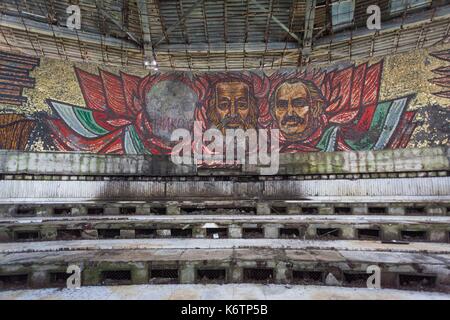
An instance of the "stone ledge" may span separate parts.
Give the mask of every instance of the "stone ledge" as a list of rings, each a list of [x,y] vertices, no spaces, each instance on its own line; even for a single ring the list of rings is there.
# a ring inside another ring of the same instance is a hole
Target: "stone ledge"
[[[103,155],[83,153],[31,152],[11,151],[0,150],[0,174],[15,174],[70,175],[100,175],[161,176],[207,176],[211,175],[222,176],[259,175],[259,165],[243,165],[233,170],[201,169],[193,165],[176,165],[172,163],[168,155],[157,156],[139,155]],[[329,152],[280,154],[279,174],[288,175],[343,174],[377,173],[431,171],[448,171],[450,167],[448,148],[432,148],[400,149],[373,151],[345,152]]]
[[[404,202],[413,202],[414,198],[427,197],[435,197],[432,201],[449,199],[450,181],[449,177],[427,177],[425,178],[414,178],[392,179],[388,178],[352,180],[339,179],[335,180],[290,180],[245,182],[223,181],[94,181],[87,182],[79,181],[44,181],[6,180],[0,181],[0,203],[55,202],[64,202],[68,203],[90,201],[153,201],[170,200],[174,201],[199,199],[218,200],[307,200],[330,201],[334,198],[343,202],[358,198],[358,201],[371,202],[377,197],[379,202],[389,202],[391,198],[397,198]]]
[[[142,285],[120,286],[84,286],[79,289],[57,289],[19,290],[0,292],[0,300],[74,300],[82,300],[86,299],[93,300],[123,300],[127,299],[138,300],[182,300],[186,299],[193,300],[273,300],[277,299],[288,300],[387,300],[450,300],[450,294],[387,289],[376,290],[364,288],[349,288],[326,286],[307,286],[295,285],[287,287],[283,285],[240,284],[204,285],[182,285]]]

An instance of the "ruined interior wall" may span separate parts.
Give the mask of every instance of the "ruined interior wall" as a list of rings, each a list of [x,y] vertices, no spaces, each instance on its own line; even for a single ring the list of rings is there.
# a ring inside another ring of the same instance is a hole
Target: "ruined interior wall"
[[[334,65],[322,69],[282,70],[266,73],[259,72],[205,73],[156,73],[141,69],[123,69],[53,60],[43,58],[39,60],[0,52],[0,148],[36,151],[50,150],[118,154],[168,154],[173,146],[169,136],[177,127],[192,130],[194,120],[201,122],[202,129],[217,128],[223,131],[228,128],[240,128],[281,129],[281,152],[298,152],[368,150],[445,146],[449,146],[450,98],[450,44],[372,60]]]

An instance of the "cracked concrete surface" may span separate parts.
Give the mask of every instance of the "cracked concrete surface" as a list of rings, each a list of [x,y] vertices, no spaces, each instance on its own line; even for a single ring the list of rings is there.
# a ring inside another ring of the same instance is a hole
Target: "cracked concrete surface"
[[[450,254],[450,244],[437,243],[417,242],[406,244],[396,244],[382,243],[378,241],[350,240],[336,240],[332,241],[308,240],[270,239],[125,239],[118,240],[98,240],[94,241],[86,240],[60,241],[53,241],[0,243],[0,253],[40,252],[88,250],[125,250],[148,249],[215,249],[260,248],[282,249],[325,250],[367,251],[425,253],[444,254]]]
[[[418,300],[450,300],[450,294],[412,291],[388,289],[377,290],[377,289],[335,287],[327,286],[272,285],[246,284],[227,284],[225,285],[146,285],[87,287],[83,287],[79,289],[50,289],[5,291],[0,293],[0,300],[78,300],[93,300],[97,299],[116,300],[130,299],[145,300],[182,300],[186,299],[205,300],[247,300],[251,299],[260,300],[345,300],[349,299],[368,300]]]

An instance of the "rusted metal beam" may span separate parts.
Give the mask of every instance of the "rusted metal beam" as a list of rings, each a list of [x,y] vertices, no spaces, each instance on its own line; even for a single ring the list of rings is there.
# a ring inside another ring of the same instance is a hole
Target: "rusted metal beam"
[[[293,38],[299,42],[300,44],[301,40],[295,33],[291,32],[287,26],[283,23],[275,16],[272,13],[271,18],[272,20],[284,30]],[[257,1],[255,0],[251,0],[260,10],[265,12],[267,13],[270,11],[267,9],[263,6]]]
[[[0,14],[0,27],[6,27],[15,30],[25,30],[29,32],[63,39],[67,39],[84,41],[88,43],[98,44],[102,43],[109,46],[118,47],[126,49],[134,49],[139,48],[135,42],[127,41],[109,36],[102,36],[98,34],[89,32],[71,30],[65,27],[51,26],[47,23],[37,22],[30,19],[21,19],[21,18],[9,15]]]
[[[143,44],[144,54],[146,58],[153,57],[154,59],[155,55],[152,40],[151,34],[149,14],[149,10],[147,0],[136,0],[138,8],[143,37]]]
[[[308,57],[311,52],[312,42],[313,33],[314,27],[315,14],[316,0],[306,0],[305,21],[305,25],[303,37],[302,52],[302,56],[304,57]]]
[[[160,44],[167,38],[169,34],[181,25],[190,15],[198,6],[204,2],[204,0],[197,0],[180,18],[177,22],[169,27],[164,34],[165,35],[154,44],[154,48],[155,48]]]
[[[141,40],[140,42],[135,35],[128,30],[125,26],[114,19],[101,5],[99,1],[96,1],[96,5],[101,15],[102,15],[109,20],[114,24],[122,31],[127,34],[130,39],[140,46],[142,46]]]

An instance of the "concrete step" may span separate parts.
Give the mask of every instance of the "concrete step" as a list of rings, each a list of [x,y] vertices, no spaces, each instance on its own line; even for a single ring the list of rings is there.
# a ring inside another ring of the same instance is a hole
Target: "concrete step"
[[[171,160],[169,155],[109,155],[69,152],[28,152],[8,150],[0,150],[0,173],[7,175],[23,174],[28,175],[44,175],[44,179],[53,175],[62,176],[83,176],[94,177],[101,176],[154,177],[207,175],[208,176],[238,176],[259,175],[258,165],[239,165],[232,169],[209,169],[201,168],[196,165],[175,165]],[[362,151],[326,152],[283,153],[279,155],[279,167],[278,174],[285,175],[324,175],[367,174],[385,175],[389,173],[415,174],[419,171],[424,172],[444,172],[449,170],[449,147],[435,147],[433,148],[414,148]]]
[[[437,290],[450,292],[450,244],[417,243],[404,245],[386,244],[370,241],[304,241],[259,239],[195,240],[160,240],[146,240],[64,241],[16,244],[12,243],[0,244],[0,279],[3,284],[3,289],[26,287],[38,288],[65,285],[66,273],[68,265],[76,265],[81,268],[83,285],[93,285],[112,284],[117,285],[158,283],[163,282],[188,284],[199,283],[261,283],[320,284],[329,283],[327,279],[331,273],[338,285],[364,287],[368,277],[367,268],[374,265],[380,268],[382,288],[397,288],[432,291]]]
[[[382,289],[352,288],[329,286],[278,285],[274,284],[265,285],[257,284],[225,284],[219,285],[209,284],[179,285],[138,285],[116,286],[84,286],[79,289],[51,289],[17,290],[0,292],[0,300],[128,300],[218,300],[411,300],[450,300],[450,294],[431,292],[424,292],[390,289]]]
[[[222,249],[245,248],[249,247],[258,248],[265,248],[280,249],[289,248],[296,249],[351,250],[406,252],[418,252],[440,254],[446,254],[450,253],[450,244],[423,242],[413,242],[405,244],[391,243],[383,243],[379,241],[361,240],[337,240],[333,241],[315,240],[305,240],[301,241],[292,239],[174,239],[105,239],[92,241],[86,240],[24,242],[20,243],[14,242],[4,243],[0,243],[0,253],[46,252],[57,251],[94,250],[124,250],[147,249]]]
[[[17,241],[61,240],[115,238],[266,238],[320,239],[329,240],[343,239],[378,240],[400,240],[413,242],[424,241],[448,243],[450,239],[450,217],[426,216],[387,216],[353,215],[349,216],[333,215],[269,215],[247,216],[186,215],[172,216],[157,216],[120,215],[116,216],[74,216],[15,218],[6,218],[0,219],[0,242]]]
[[[67,202],[55,198],[51,199],[36,199],[17,201],[8,200],[8,203],[0,203],[0,217],[65,216],[133,215],[214,215],[219,216],[242,215],[321,215],[390,215],[421,216],[450,216],[450,199],[444,196],[426,197],[419,196],[385,197],[373,196],[369,198],[351,197],[329,197],[312,200],[305,199],[301,200],[290,199],[282,200],[212,200],[208,199],[179,201],[104,201],[98,200]]]
[[[210,179],[205,181],[193,180],[167,181],[48,181],[22,180],[0,180],[0,203],[8,204],[21,203],[33,203],[64,202],[68,203],[92,201],[160,201],[205,200],[205,194],[209,200],[299,200],[343,202],[371,202],[378,200],[390,202],[384,198],[400,201],[410,201],[416,198],[431,201],[443,201],[450,202],[450,176],[440,177],[360,179],[310,180],[296,180],[286,179],[262,181],[251,180],[243,182]]]

